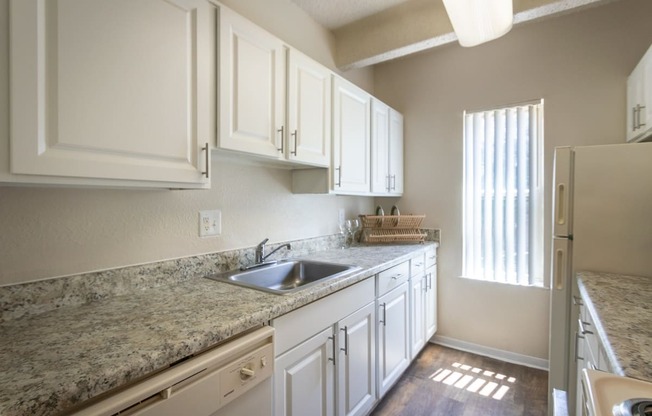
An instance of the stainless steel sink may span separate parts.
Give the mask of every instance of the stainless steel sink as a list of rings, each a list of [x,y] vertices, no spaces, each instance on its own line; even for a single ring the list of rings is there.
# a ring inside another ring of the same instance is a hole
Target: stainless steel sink
[[[302,260],[293,260],[291,261],[282,261],[275,264],[267,265],[244,271],[232,271],[208,276],[206,278],[278,294],[288,294],[321,282],[325,280],[343,276],[362,269],[360,267],[333,263]]]

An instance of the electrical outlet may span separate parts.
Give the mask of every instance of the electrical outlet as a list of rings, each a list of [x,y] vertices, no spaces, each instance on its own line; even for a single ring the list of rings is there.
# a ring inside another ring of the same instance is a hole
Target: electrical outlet
[[[199,212],[199,237],[205,237],[216,236],[221,233],[221,210],[206,210]]]
[[[343,224],[345,221],[346,213],[345,215],[345,210],[344,208],[340,208],[338,214],[338,224]]]

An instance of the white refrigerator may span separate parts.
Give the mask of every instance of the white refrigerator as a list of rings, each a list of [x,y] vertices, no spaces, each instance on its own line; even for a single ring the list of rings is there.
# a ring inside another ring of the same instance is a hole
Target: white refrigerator
[[[549,415],[553,410],[553,389],[567,392],[568,415],[575,415],[576,373],[577,369],[576,346],[576,336],[579,308],[574,301],[579,294],[575,276],[578,271],[587,270],[646,276],[652,276],[652,143],[609,145],[556,148],[554,161],[553,220],[551,267],[550,343],[549,348]]]

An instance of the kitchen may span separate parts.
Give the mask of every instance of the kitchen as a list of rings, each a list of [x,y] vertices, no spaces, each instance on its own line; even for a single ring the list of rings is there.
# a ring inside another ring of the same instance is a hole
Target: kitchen
[[[622,141],[625,123],[625,80],[650,44],[649,1],[622,0],[579,12],[515,27],[506,37],[469,50],[451,44],[416,56],[343,73],[346,77],[400,111],[405,117],[405,193],[398,201],[393,199],[291,193],[291,171],[214,157],[212,189],[199,191],[92,189],[8,186],[0,188],[1,284],[6,285],[254,246],[267,236],[275,243],[338,233],[337,214],[344,207],[347,217],[373,212],[375,205],[399,205],[403,212],[426,213],[425,228],[441,228],[443,239],[438,251],[440,280],[438,304],[440,341],[461,341],[468,345],[507,353],[507,358],[545,367],[548,357],[549,291],[542,288],[499,285],[457,277],[461,275],[462,219],[462,156],[461,131],[462,111],[540,98],[546,99],[545,178],[552,178],[552,150],[555,146],[606,144]],[[271,7],[264,1],[232,1],[225,4],[327,66],[334,68],[332,38],[290,3],[278,1]],[[0,142],[5,149],[9,140],[8,59],[0,61],[0,96]],[[222,209],[222,231],[219,238],[197,238],[197,211],[208,209]],[[8,56],[8,30],[1,30],[0,54]],[[545,188],[546,213],[551,213],[551,187]],[[546,241],[550,241],[550,215],[545,216]],[[0,13],[0,27],[8,28],[7,13]],[[8,155],[3,157],[1,172],[7,172]],[[8,0],[0,3],[2,10],[8,10]]]

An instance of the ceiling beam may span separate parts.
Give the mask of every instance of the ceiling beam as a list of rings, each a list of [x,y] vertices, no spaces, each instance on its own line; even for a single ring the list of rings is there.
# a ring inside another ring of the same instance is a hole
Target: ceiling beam
[[[365,67],[453,42],[457,40],[441,0],[412,0],[334,30],[337,67],[342,70]],[[514,0],[514,26],[521,24],[606,3],[615,0]]]

